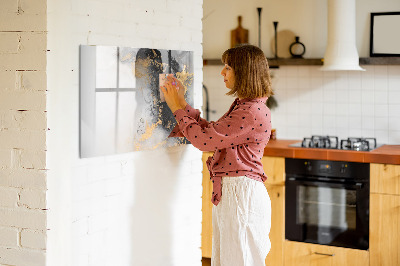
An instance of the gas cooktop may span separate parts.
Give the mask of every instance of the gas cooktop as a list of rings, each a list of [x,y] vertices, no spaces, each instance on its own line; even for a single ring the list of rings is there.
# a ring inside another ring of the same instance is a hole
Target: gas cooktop
[[[334,149],[345,150],[366,151],[370,151],[382,145],[377,145],[376,138],[351,137],[339,141],[339,138],[336,136],[322,136],[314,135],[310,137],[305,137],[302,142],[295,143],[288,146],[294,147],[313,148]]]

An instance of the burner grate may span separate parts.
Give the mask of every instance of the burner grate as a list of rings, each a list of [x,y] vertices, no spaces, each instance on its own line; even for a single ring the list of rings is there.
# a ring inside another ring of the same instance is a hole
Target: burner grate
[[[322,136],[314,135],[310,138],[304,138],[302,142],[302,147],[315,148],[323,148],[338,149],[338,137],[334,136]]]
[[[341,149],[349,150],[364,151],[368,151],[372,149],[375,149],[377,146],[376,138],[347,138],[349,139],[345,139],[341,140]]]

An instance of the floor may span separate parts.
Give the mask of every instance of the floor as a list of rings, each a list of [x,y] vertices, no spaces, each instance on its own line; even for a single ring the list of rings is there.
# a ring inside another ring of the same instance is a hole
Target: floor
[[[204,258],[203,256],[202,261],[202,266],[211,266],[211,259],[209,258]]]

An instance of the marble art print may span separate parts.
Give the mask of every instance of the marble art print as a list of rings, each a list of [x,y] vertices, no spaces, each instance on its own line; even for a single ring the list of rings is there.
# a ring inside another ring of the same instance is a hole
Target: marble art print
[[[81,45],[80,50],[80,152],[81,158],[100,156],[143,150],[151,150],[163,147],[169,147],[189,143],[185,138],[167,138],[176,124],[172,113],[163,99],[159,87],[166,75],[173,75],[183,83],[186,89],[185,97],[188,103],[193,105],[193,51],[186,51],[108,46],[89,46]]]

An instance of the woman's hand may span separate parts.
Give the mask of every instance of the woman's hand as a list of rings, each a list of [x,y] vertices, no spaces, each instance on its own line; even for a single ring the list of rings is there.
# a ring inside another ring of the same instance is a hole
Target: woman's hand
[[[178,90],[178,95],[180,104],[182,107],[183,109],[187,104],[187,103],[185,99],[186,88],[183,85],[178,79],[172,76],[168,76],[167,79],[167,80],[172,82],[173,84],[175,81],[175,86],[177,86]]]
[[[164,95],[167,104],[173,113],[177,110],[185,108],[186,104],[187,104],[184,98],[185,93],[185,89],[181,82],[177,79],[173,77],[169,76],[168,76],[164,85],[161,89]]]

